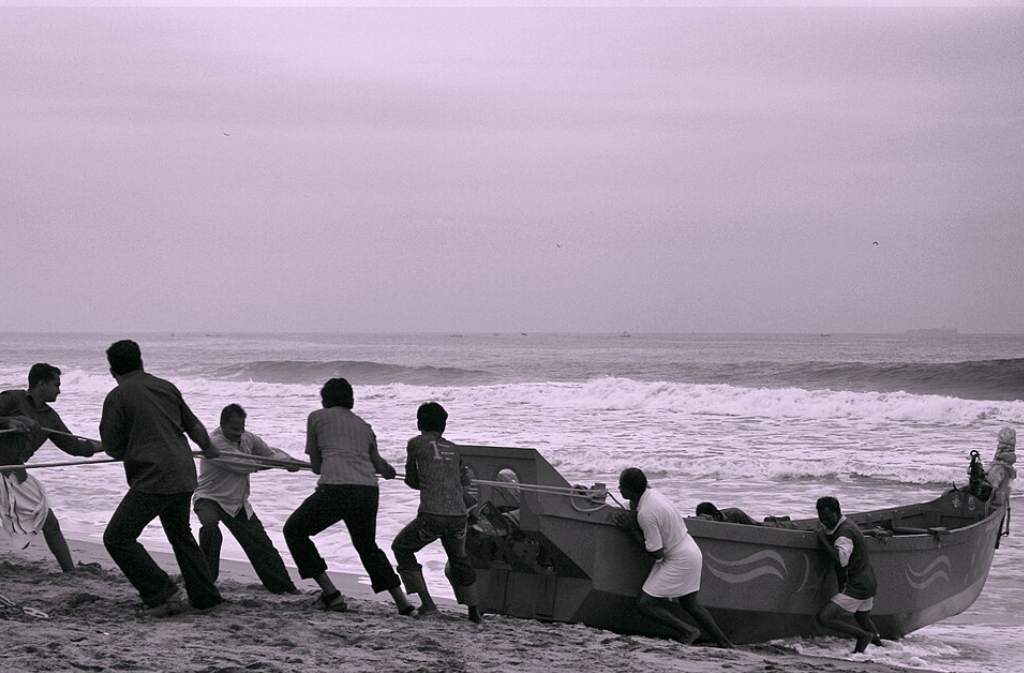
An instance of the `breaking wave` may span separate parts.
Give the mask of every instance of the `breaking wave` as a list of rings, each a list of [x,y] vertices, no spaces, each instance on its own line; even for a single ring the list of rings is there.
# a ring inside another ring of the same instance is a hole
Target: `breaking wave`
[[[267,360],[217,368],[213,374],[213,378],[272,383],[296,383],[319,384],[333,377],[344,377],[354,384],[375,385],[398,383],[413,385],[475,385],[494,381],[495,377],[490,372],[452,367],[410,366],[364,361],[335,360],[323,361]]]
[[[765,362],[725,365],[720,373],[720,382],[741,385],[782,385],[806,388],[826,388],[836,390],[888,392],[903,391],[913,393],[952,396],[969,399],[1016,400],[1024,398],[1024,358],[1008,358],[939,363],[905,362],[877,363],[851,362],[807,362],[792,364]]]
[[[750,388],[717,384],[707,385],[661,382],[645,382],[608,377],[580,383],[514,384],[473,389],[472,395],[505,395],[510,400],[529,400],[537,405],[586,410],[644,410],[699,415],[757,418],[857,419],[872,421],[917,421],[953,424],[969,424],[979,420],[999,420],[1012,423],[1024,423],[1024,402],[971,400],[935,395],[921,395],[902,392],[861,392],[801,389],[797,388]]]

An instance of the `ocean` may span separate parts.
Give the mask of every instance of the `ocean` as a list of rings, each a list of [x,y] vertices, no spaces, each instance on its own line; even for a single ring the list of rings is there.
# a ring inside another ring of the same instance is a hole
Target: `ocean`
[[[450,411],[447,436],[457,443],[535,447],[571,482],[615,484],[621,468],[637,465],[688,514],[702,500],[743,508],[757,519],[770,514],[812,518],[817,496],[835,494],[848,512],[921,501],[966,478],[969,451],[976,448],[989,461],[1001,426],[1024,427],[1024,335],[914,334],[899,335],[615,334],[161,334],[5,334],[0,341],[0,389],[23,388],[29,365],[42,360],[62,368],[62,395],[54,405],[73,432],[96,437],[103,396],[114,386],[103,353],[113,339],[134,338],[141,344],[147,371],[173,381],[208,428],[215,428],[221,407],[234,401],[248,409],[248,429],[295,456],[303,455],[306,415],[319,406],[319,387],[328,377],[345,375],[355,386],[356,412],[374,426],[382,454],[401,470],[406,440],[416,433],[415,410],[422,401],[438,400]],[[982,596],[967,612],[868,653],[867,658],[905,667],[969,673],[1021,669],[1024,637],[1024,540],[1017,530],[1001,544]],[[96,542],[126,486],[119,465],[38,470],[67,536]],[[252,503],[289,563],[281,532],[283,522],[314,486],[311,474],[268,471],[253,476]],[[377,540],[386,550],[398,530],[416,514],[417,494],[397,481],[383,482]],[[341,527],[316,539],[332,569],[365,575]],[[829,637],[783,643],[810,654],[849,659],[847,642]],[[428,581],[439,595],[447,595],[440,544],[422,553]],[[143,539],[152,549],[169,549],[157,528],[148,528]],[[65,455],[47,443],[33,461],[59,460]],[[229,535],[225,535],[225,557],[245,558]]]

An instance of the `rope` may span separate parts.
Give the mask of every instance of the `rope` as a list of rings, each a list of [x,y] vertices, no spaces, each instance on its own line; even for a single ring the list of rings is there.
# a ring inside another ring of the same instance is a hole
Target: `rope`
[[[596,496],[609,496],[620,508],[625,509],[619,501],[607,490],[537,484],[527,484],[515,482],[480,480],[475,479],[470,482],[477,485],[484,485],[512,490],[537,493],[541,494],[566,496],[570,498],[570,504],[578,511],[583,513],[597,511],[609,506],[606,502],[601,502],[592,508],[580,508],[576,503],[576,498],[582,498],[593,501]]]
[[[225,462],[238,465],[251,465],[255,464],[262,467],[312,469],[311,464],[301,461],[292,461],[248,454],[237,452],[221,451],[217,459],[225,459]],[[109,458],[94,460],[68,461],[45,463],[37,463],[29,465],[6,465],[0,466],[0,472],[4,472],[25,469],[33,469],[72,466],[103,464],[117,462],[121,462],[120,459]],[[68,432],[45,427],[41,427],[42,432],[73,438],[82,441],[101,443],[96,440]],[[0,434],[23,432],[19,429],[0,430]],[[192,456],[207,457],[201,452],[192,452]]]
[[[475,485],[483,485],[511,490],[569,497],[571,505],[579,512],[593,512],[609,506],[606,502],[601,502],[592,508],[580,508],[575,501],[580,497],[594,502],[595,497],[601,495],[608,497],[621,509],[626,509],[622,504],[610,491],[575,487],[473,479],[471,483]],[[303,470],[312,470],[311,464],[301,461],[290,461],[236,452],[221,451],[217,459],[230,464],[289,469],[296,467]],[[0,466],[0,472],[22,469],[29,469],[97,464],[121,462],[117,459],[102,459],[97,460]],[[43,427],[44,432],[65,436],[85,441],[97,441],[71,433]],[[0,434],[21,431],[17,429],[0,430]],[[206,458],[201,452],[192,452],[194,456]],[[397,472],[395,478],[404,479],[405,475]]]
[[[80,461],[70,461],[47,463],[41,463],[21,465],[6,465],[0,466],[0,472],[4,472],[17,470],[59,467],[98,464],[120,462],[118,459],[109,458],[109,459],[90,460]]]

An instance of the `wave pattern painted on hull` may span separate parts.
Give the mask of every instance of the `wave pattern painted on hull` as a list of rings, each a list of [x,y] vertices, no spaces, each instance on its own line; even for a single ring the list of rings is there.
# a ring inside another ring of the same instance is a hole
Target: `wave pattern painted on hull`
[[[788,576],[788,569],[785,561],[779,553],[771,550],[764,550],[734,561],[719,558],[710,553],[704,553],[704,564],[716,577],[730,584],[745,583],[764,576],[772,576],[784,581]],[[727,570],[715,566],[717,565],[738,570]],[[748,567],[756,564],[755,568]],[[744,570],[737,569],[748,568]]]
[[[943,580],[947,583],[951,581],[950,574],[952,570],[950,560],[947,556],[943,555],[934,560],[923,569],[919,571],[915,570],[910,565],[906,568],[905,575],[908,582],[914,589],[923,590],[935,582]]]

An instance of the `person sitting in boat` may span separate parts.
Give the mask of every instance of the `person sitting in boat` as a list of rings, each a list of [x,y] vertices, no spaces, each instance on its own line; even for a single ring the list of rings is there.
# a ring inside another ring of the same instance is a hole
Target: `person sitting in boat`
[[[741,509],[737,508],[727,508],[720,510],[711,502],[700,502],[696,508],[696,517],[722,522],[733,523],[747,525],[760,525],[749,516]]]
[[[438,613],[437,607],[429,593],[415,553],[439,538],[448,556],[447,575],[459,602],[467,605],[467,618],[476,624],[481,622],[475,585],[476,575],[466,552],[467,517],[466,513],[465,490],[470,484],[470,477],[457,446],[443,437],[448,415],[443,406],[435,402],[421,404],[417,411],[417,426],[421,433],[408,441],[404,483],[420,492],[420,504],[416,518],[402,529],[391,544],[397,564],[397,570],[404,583],[407,592],[419,594],[421,601],[417,616],[423,617]]]
[[[988,505],[995,507],[1004,504],[1009,496],[1009,482],[1016,478],[1016,471],[1013,466],[1016,461],[1015,447],[1016,443],[1016,433],[1014,429],[1008,426],[1002,428],[998,434],[996,454],[986,473],[986,477],[993,489],[993,495]]]
[[[64,452],[74,456],[88,457],[103,449],[98,442],[72,437],[58,414],[50,405],[60,395],[61,369],[47,363],[35,363],[28,371],[28,390],[10,390],[0,393],[0,426],[10,431],[0,435],[0,465],[13,466],[24,465],[48,439]],[[76,568],[67,543],[61,531],[57,517],[49,506],[42,484],[22,469],[0,471],[0,502],[7,506],[0,508],[0,523],[10,535],[30,541],[40,531],[63,572],[70,572]],[[57,430],[52,435],[46,430]]]
[[[264,468],[255,463],[242,465],[237,459],[212,459],[200,458],[200,469],[193,507],[200,521],[199,544],[207,561],[212,579],[216,581],[219,574],[220,552],[223,538],[220,528],[221,521],[237,540],[264,586],[273,593],[298,593],[281,558],[249,502],[250,486],[250,474]],[[229,404],[221,411],[219,427],[210,434],[210,440],[222,454],[241,454],[286,460],[295,460],[292,456],[278,449],[271,448],[261,437],[245,430],[246,412],[239,404]]]
[[[677,601],[687,614],[723,648],[732,648],[733,644],[719,627],[712,616],[698,601],[703,558],[699,547],[687,531],[686,525],[672,502],[661,493],[649,487],[646,475],[639,468],[631,467],[622,471],[619,480],[619,490],[623,497],[630,501],[630,511],[635,512],[636,522],[643,535],[643,543],[647,552],[655,557],[655,562],[642,588],[638,603],[639,610],[646,616],[677,632],[676,641],[691,645],[702,633],[676,616],[670,608],[671,601]],[[620,525],[629,526],[631,517],[627,515],[620,520]]]
[[[836,573],[839,590],[821,610],[816,617],[819,623],[826,628],[856,637],[855,653],[864,652],[869,644],[881,645],[880,636],[870,617],[877,585],[865,539],[857,525],[843,516],[839,501],[830,495],[818,499],[816,505],[820,526],[816,531],[819,541],[832,560]],[[856,625],[849,620],[852,615]]]

